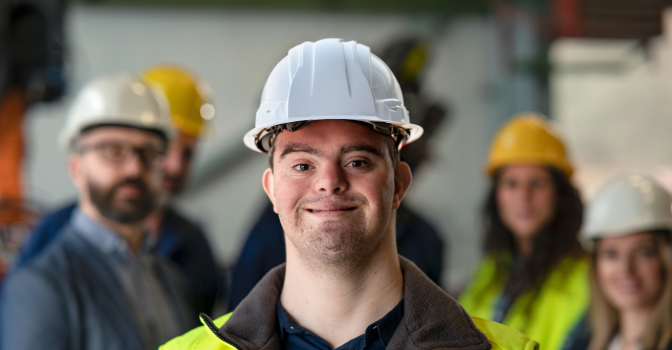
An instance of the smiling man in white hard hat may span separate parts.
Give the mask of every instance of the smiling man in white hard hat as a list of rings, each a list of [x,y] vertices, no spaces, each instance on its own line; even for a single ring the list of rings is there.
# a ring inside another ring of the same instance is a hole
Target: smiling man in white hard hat
[[[3,287],[1,328],[3,349],[23,350],[42,349],[84,350],[89,349],[155,349],[161,344],[189,328],[182,276],[174,266],[154,254],[155,242],[145,233],[144,220],[156,207],[161,184],[161,163],[173,132],[164,95],[155,93],[137,77],[125,74],[100,77],[84,87],[73,103],[62,136],[62,143],[69,153],[68,167],[71,179],[79,193],[78,206],[62,233],[46,250],[13,273]]]
[[[387,66],[364,45],[334,38],[296,45],[274,69],[265,86],[254,129],[245,135],[244,143],[254,151],[269,153],[270,167],[263,173],[262,184],[279,216],[285,233],[287,262],[270,271],[232,313],[213,321],[206,315],[200,316],[204,325],[166,344],[162,349],[399,349],[442,348],[480,350],[495,348],[533,350],[537,344],[523,335],[500,325],[469,317],[460,306],[422,273],[414,264],[397,254],[395,239],[395,212],[411,182],[411,173],[407,164],[399,160],[398,149],[422,136],[422,128],[410,122],[397,81]]]

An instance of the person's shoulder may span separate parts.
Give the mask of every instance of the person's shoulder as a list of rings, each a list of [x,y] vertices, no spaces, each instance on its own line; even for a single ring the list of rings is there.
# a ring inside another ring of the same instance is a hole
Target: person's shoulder
[[[62,254],[55,243],[41,254],[22,266],[13,271],[7,278],[3,284],[2,293],[3,303],[6,298],[11,301],[18,300],[28,300],[28,299],[40,301],[51,300],[59,289],[59,282],[68,276],[71,270],[66,261],[67,254]]]
[[[77,206],[77,202],[73,202],[53,211],[49,212],[43,216],[40,226],[49,226],[55,223],[64,223],[69,221],[73,213]]]
[[[492,345],[492,350],[539,350],[539,343],[531,339],[524,334],[510,328],[504,325],[477,317],[471,316],[472,320],[476,326],[488,339]]]
[[[548,277],[548,283],[559,290],[565,290],[569,289],[578,290],[583,290],[587,293],[589,281],[590,267],[588,258],[584,257],[569,257],[560,262],[560,263]]]
[[[59,276],[59,280],[71,274],[73,266],[81,263],[82,253],[77,241],[68,225],[62,227],[62,233],[51,243],[45,247],[43,251],[22,265],[17,267],[11,274],[15,274],[24,271],[32,271],[44,275],[52,275]]]
[[[215,334],[205,324],[171,340],[159,348],[159,350],[236,350],[233,347],[219,340]],[[216,327],[221,328],[231,316],[233,313],[229,313],[216,319],[213,322]]]

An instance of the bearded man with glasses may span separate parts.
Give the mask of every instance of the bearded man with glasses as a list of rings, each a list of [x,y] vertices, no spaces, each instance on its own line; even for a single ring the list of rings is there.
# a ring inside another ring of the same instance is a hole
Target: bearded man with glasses
[[[68,170],[72,181],[79,193],[78,206],[64,230],[46,250],[13,273],[4,286],[1,302],[1,343],[4,349],[155,349],[164,342],[194,325],[187,319],[192,311],[187,306],[183,277],[174,264],[155,255],[155,237],[146,234],[143,222],[158,204],[162,178],[162,161],[173,132],[165,97],[155,93],[137,77],[125,74],[101,77],[84,87],[73,104],[62,137],[63,145],[69,152]]]

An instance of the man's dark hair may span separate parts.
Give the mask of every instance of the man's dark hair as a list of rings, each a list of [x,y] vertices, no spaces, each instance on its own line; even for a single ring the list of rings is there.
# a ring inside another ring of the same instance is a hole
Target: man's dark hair
[[[579,258],[585,254],[578,239],[579,230],[582,224],[583,214],[583,206],[578,192],[571,184],[561,171],[552,167],[546,167],[552,176],[556,197],[554,215],[535,237],[531,255],[527,257],[520,256],[514,235],[502,222],[497,203],[497,185],[501,175],[500,171],[496,172],[483,210],[483,217],[485,225],[484,253],[496,260],[496,278],[490,282],[492,286],[497,284],[506,283],[503,294],[507,296],[509,300],[514,300],[523,293],[532,292],[532,297],[527,306],[529,312],[529,307],[537,295],[542,285],[553,270],[565,259],[569,257]],[[520,266],[512,270],[512,263],[513,259],[518,259]]]
[[[392,161],[393,169],[396,169],[397,165],[400,161],[400,154],[398,148],[394,139],[390,136],[385,136],[386,140],[386,147],[388,148],[388,152]],[[274,160],[275,144],[273,144],[270,149],[268,153],[269,157],[269,165],[272,171],[274,170]]]

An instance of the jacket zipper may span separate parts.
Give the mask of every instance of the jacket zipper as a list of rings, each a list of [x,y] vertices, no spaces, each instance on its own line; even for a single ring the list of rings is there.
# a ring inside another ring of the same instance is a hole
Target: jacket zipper
[[[219,330],[216,326],[212,320],[208,315],[204,313],[200,313],[199,317],[200,317],[203,322],[218,339],[238,350],[242,349],[236,345],[222,336]]]

